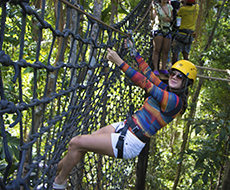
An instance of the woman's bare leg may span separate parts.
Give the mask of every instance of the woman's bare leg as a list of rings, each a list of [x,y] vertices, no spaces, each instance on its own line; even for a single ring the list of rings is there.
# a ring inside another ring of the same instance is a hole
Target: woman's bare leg
[[[68,152],[64,158],[59,162],[58,166],[58,170],[60,170],[60,171],[59,175],[55,178],[55,183],[60,184],[64,184],[66,181],[70,172],[72,171],[73,167],[77,164],[87,151],[97,152],[98,153],[111,156],[115,157],[114,156],[111,141],[111,133],[112,133],[116,132],[113,126],[109,125],[89,135],[85,135],[77,136],[71,139],[70,144],[69,142]]]
[[[158,70],[158,63],[161,50],[163,40],[163,36],[157,36],[154,38],[155,46],[154,58],[153,63],[154,67],[154,71]]]
[[[156,45],[155,46],[155,41],[153,39],[153,47],[152,60],[154,60],[155,47]]]
[[[167,38],[164,38],[163,42],[162,55],[162,68],[160,69],[165,70],[166,68],[166,66],[168,58],[168,54],[170,49],[171,43],[171,39]]]

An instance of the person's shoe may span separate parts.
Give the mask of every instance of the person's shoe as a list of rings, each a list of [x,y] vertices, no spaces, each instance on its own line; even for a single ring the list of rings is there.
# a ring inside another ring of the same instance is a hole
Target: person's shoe
[[[166,69],[165,70],[161,70],[159,71],[165,75],[168,75],[169,73]]]
[[[155,72],[154,70],[154,75],[159,76],[160,75],[158,70],[156,70]]]
[[[63,184],[65,185],[60,185],[54,182],[53,183],[53,190],[65,190],[67,187],[67,183]]]

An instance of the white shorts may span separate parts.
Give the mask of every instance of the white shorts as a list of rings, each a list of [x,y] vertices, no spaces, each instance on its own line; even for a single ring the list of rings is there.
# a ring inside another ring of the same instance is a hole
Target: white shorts
[[[124,142],[123,153],[123,158],[126,159],[134,158],[134,157],[138,156],[141,151],[145,145],[145,143],[144,143],[140,140],[132,133],[128,130],[127,131]],[[113,151],[116,158],[117,158],[118,154],[118,150],[116,147],[120,133],[111,133],[111,138]],[[115,129],[116,132],[120,130],[120,129],[124,127],[124,122],[117,122],[119,123],[115,123],[111,124]]]

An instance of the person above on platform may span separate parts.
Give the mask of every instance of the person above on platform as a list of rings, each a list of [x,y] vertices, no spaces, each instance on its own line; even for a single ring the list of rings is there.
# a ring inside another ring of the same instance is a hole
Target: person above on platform
[[[109,48],[107,48],[107,60],[108,60],[116,64],[135,84],[146,91],[150,95],[143,103],[142,107],[134,112],[130,111],[126,119],[123,121],[111,124],[101,128],[91,134],[75,136],[70,140],[67,155],[58,163],[57,170],[57,175],[53,183],[53,189],[65,189],[67,186],[67,180],[71,171],[78,163],[88,150],[89,151],[118,158],[129,159],[138,156],[145,145],[156,132],[169,123],[179,114],[183,114],[187,106],[187,101],[188,87],[195,81],[197,70],[194,64],[185,60],[181,60],[172,67],[170,74],[168,85],[164,83],[157,77],[154,74],[147,63],[143,59],[138,52],[135,52],[134,57],[141,72],[140,73],[130,67],[116,52]]]
[[[168,58],[168,54],[170,49],[172,36],[171,31],[171,23],[173,20],[173,14],[172,12],[173,8],[169,3],[168,5],[168,0],[159,0],[161,1],[157,4],[153,5],[153,9],[150,13],[151,19],[153,20],[158,16],[159,23],[158,25],[158,29],[154,32],[153,37],[154,37],[153,41],[154,45],[153,58],[154,74],[157,76],[161,75],[160,74],[158,70],[159,68],[159,62],[162,52],[162,64],[160,72],[166,75],[168,75],[169,74],[166,68],[166,66]]]
[[[173,33],[173,34],[177,32],[178,28],[178,24],[179,25],[181,24],[177,22],[177,13],[180,7],[180,1],[178,0],[171,0],[171,4],[173,8],[173,21],[171,22],[171,26]]]
[[[177,15],[177,16],[181,18],[181,24],[179,28],[179,33],[176,35],[174,40],[172,44],[172,51],[173,55],[172,62],[172,66],[178,59],[178,55],[181,51],[183,55],[183,59],[188,60],[189,54],[191,47],[191,45],[194,39],[194,33],[199,12],[199,6],[200,5],[196,4],[195,0],[186,0],[182,1],[183,6],[178,10]]]

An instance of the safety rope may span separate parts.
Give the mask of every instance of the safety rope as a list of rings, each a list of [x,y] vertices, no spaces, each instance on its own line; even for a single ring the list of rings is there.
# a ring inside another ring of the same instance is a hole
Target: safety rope
[[[214,77],[202,75],[197,74],[197,77],[207,79],[219,81],[230,82],[230,78],[228,79],[216,77]]]
[[[222,70],[224,69],[219,69],[208,67],[200,66],[196,66],[198,69],[198,72],[200,69],[203,70],[207,71],[211,71],[213,72],[206,75],[200,75],[199,72],[198,73],[197,77],[207,79],[213,80],[226,82],[230,82],[230,70],[228,69]],[[215,71],[216,75],[220,75],[218,76],[222,75],[222,77],[215,77],[213,76]],[[211,76],[206,76],[208,75],[213,75]]]

